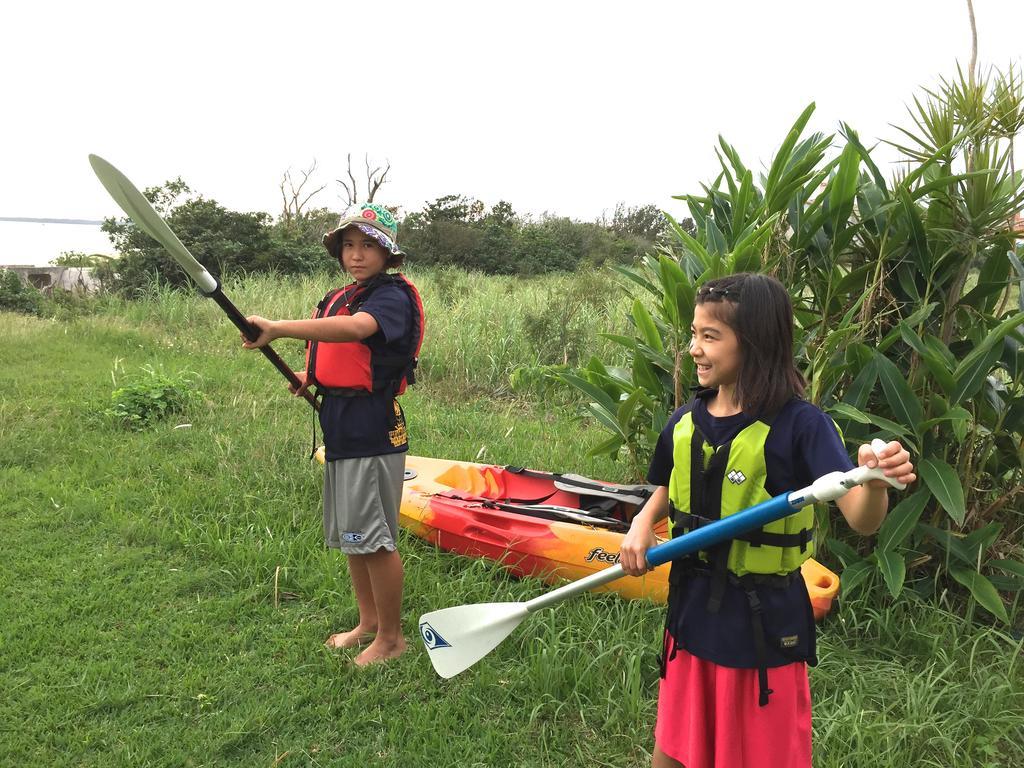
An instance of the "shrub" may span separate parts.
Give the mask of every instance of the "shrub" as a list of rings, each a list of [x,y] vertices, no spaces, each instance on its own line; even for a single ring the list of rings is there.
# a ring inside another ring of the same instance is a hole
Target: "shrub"
[[[632,335],[614,338],[631,356],[627,369],[615,370],[598,359],[560,378],[588,396],[590,413],[611,433],[593,452],[628,455],[640,471],[668,414],[683,403],[694,376],[687,345],[696,289],[708,279],[748,269],[773,273],[790,288],[796,318],[796,356],[809,385],[807,397],[838,420],[851,447],[876,437],[898,437],[910,450],[923,482],[893,506],[872,550],[862,541],[832,540],[832,548],[844,562],[844,589],[851,590],[876,572],[894,598],[909,584],[922,594],[958,582],[990,613],[1007,622],[1007,611],[996,590],[1015,592],[1024,588],[1019,531],[1024,482],[1024,306],[1017,289],[1024,281],[1013,222],[1024,204],[1024,188],[1012,157],[1012,135],[995,116],[962,113],[962,104],[995,104],[986,81],[976,83],[962,77],[916,103],[918,133],[903,150],[908,169],[888,182],[852,129],[844,125],[841,152],[828,160],[834,136],[802,135],[814,105],[801,114],[763,177],[757,183],[732,146],[720,139],[722,174],[699,195],[684,196],[696,225],[689,231],[670,220],[674,240],[636,268],[621,270],[634,290]],[[998,77],[993,91],[1021,106],[1024,96],[1010,78]]]
[[[192,374],[181,373],[170,376],[149,366],[142,366],[142,376],[114,390],[112,394],[112,406],[104,411],[104,415],[112,419],[124,428],[137,431],[142,430],[171,415],[182,411],[195,399],[196,393],[192,391]]]
[[[12,311],[27,314],[38,315],[43,314],[44,300],[41,294],[36,290],[22,281],[16,273],[7,269],[0,269],[0,310]]]

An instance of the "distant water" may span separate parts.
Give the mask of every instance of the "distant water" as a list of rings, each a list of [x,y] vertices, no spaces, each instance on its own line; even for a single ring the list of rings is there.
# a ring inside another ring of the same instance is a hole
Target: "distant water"
[[[92,254],[116,255],[107,235],[101,231],[99,224],[74,224],[0,221],[0,265],[45,266],[64,252],[73,251]]]

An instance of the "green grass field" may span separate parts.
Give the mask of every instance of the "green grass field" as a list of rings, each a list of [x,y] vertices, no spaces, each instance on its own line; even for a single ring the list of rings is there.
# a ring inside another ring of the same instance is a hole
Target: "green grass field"
[[[328,633],[351,625],[356,615],[341,557],[321,544],[318,467],[309,463],[311,414],[260,355],[239,350],[237,334],[210,301],[160,293],[151,301],[128,305],[113,300],[98,312],[57,321],[0,313],[0,607],[0,765],[23,766],[558,766],[640,766],[650,764],[662,609],[609,596],[586,596],[532,618],[476,667],[447,682],[436,677],[417,638],[416,618],[425,611],[460,603],[529,599],[546,588],[538,582],[514,580],[489,564],[448,555],[406,536],[400,543],[406,567],[405,627],[414,649],[392,664],[361,670],[321,645]],[[907,599],[894,606],[876,596],[846,601],[824,626],[813,681],[816,767],[1024,766],[1024,681],[1021,640]],[[559,311],[560,277],[511,291],[512,281],[445,274],[418,275],[430,315],[422,383],[404,398],[414,453],[567,470],[624,481],[625,466],[585,455],[597,436],[557,394],[514,394],[507,378],[516,365],[539,365],[557,344],[533,344],[521,321],[538,307]],[[143,366],[190,376],[198,398],[186,411],[141,432],[127,431],[103,415],[115,386],[140,375]],[[251,280],[227,286],[242,311],[303,315],[328,285],[324,282]],[[578,342],[589,348],[619,309],[598,283],[576,312]],[[295,365],[300,351],[295,342],[275,345]]]

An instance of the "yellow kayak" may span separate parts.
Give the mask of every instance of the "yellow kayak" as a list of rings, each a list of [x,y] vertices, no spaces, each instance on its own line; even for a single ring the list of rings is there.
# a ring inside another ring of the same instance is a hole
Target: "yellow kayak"
[[[538,577],[550,583],[582,578],[616,563],[628,522],[646,499],[649,487],[606,483],[572,475],[409,455],[406,461],[406,478],[400,514],[400,525],[414,535],[447,551],[496,561],[517,575]],[[639,578],[623,578],[598,588],[631,599],[644,598],[659,602],[667,600],[669,567],[664,565]],[[812,558],[801,566],[816,619],[820,620],[830,609],[839,588],[839,577]],[[664,522],[656,532],[662,539],[668,535]]]

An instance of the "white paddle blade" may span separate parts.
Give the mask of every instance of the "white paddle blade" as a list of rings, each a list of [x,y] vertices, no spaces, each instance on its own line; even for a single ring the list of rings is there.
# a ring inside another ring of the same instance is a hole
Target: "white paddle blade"
[[[203,292],[209,294],[217,289],[217,282],[197,260],[193,257],[144,196],[120,171],[107,161],[97,155],[89,154],[89,161],[95,173],[112,198],[138,227],[151,237],[161,244],[198,285]]]
[[[419,628],[431,662],[439,675],[444,678],[451,678],[473,665],[503,641],[529,613],[525,603],[511,603],[505,602],[458,606],[427,613],[420,617]]]

